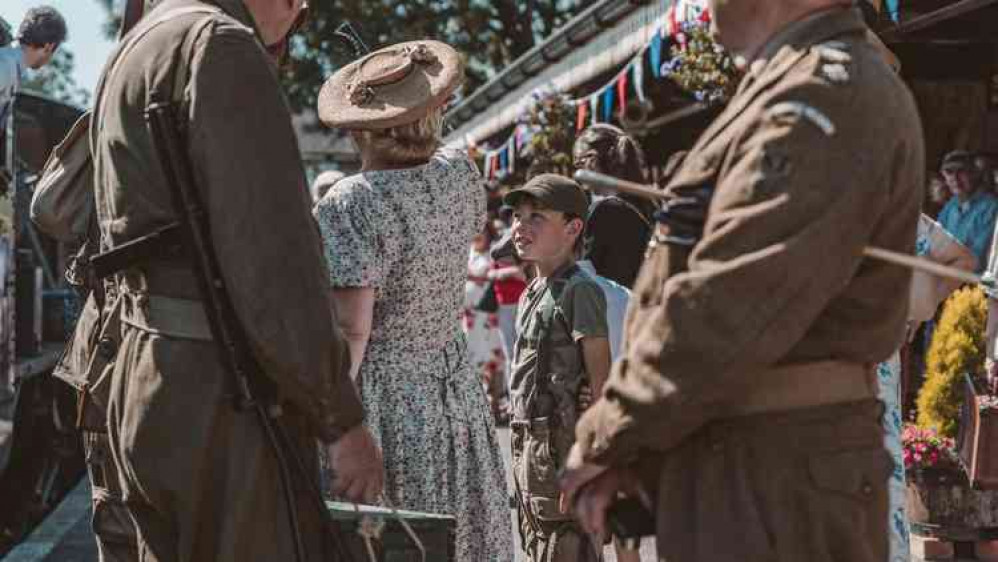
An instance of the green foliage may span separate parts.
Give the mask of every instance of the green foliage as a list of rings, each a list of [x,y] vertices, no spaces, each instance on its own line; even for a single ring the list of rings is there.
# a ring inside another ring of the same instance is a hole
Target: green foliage
[[[529,142],[531,159],[528,177],[546,172],[567,173],[572,164],[572,150],[575,140],[575,128],[576,110],[569,102],[566,96],[559,94],[539,94],[530,110],[527,119],[528,125],[535,131]]]
[[[471,92],[504,67],[523,54],[566,22],[587,3],[580,0],[408,0],[404,3],[390,0],[314,0],[310,2],[310,17],[301,33],[293,42],[291,53],[295,63],[282,73],[291,103],[296,108],[313,107],[324,79],[341,66],[353,60],[354,56],[350,48],[332,34],[343,21],[351,21],[372,49],[402,41],[433,38],[450,44],[466,55],[468,70],[465,92]],[[123,0],[95,0],[107,11],[109,20],[106,30],[112,37],[117,30],[116,15],[119,11]]]
[[[936,430],[945,437],[955,437],[957,432],[963,395],[963,378],[965,374],[975,375],[982,370],[985,358],[985,331],[987,319],[986,297],[979,287],[960,289],[946,301],[940,320],[932,339],[926,359],[926,379],[917,399],[918,412],[917,425],[922,428]]]
[[[22,84],[22,90],[38,93],[62,102],[83,107],[89,105],[90,95],[88,91],[78,86],[72,76],[74,65],[74,56],[63,44],[56,52],[51,62],[37,71],[28,70]]]
[[[726,102],[734,93],[742,75],[731,56],[716,42],[706,25],[697,24],[686,28],[680,41],[671,48],[672,59],[668,69],[671,79],[682,88],[695,96],[698,100],[709,104]]]

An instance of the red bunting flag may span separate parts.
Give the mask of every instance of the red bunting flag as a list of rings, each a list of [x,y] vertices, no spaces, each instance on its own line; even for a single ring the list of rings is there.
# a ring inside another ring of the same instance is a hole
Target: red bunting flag
[[[669,36],[674,36],[680,31],[680,27],[677,15],[677,10],[676,5],[674,2],[669,8],[667,14],[667,30]]]
[[[627,92],[629,67],[620,74],[617,84],[617,91],[620,110],[620,114],[623,114],[626,108],[627,102]]]
[[[577,103],[577,117],[576,130],[577,132],[583,130],[586,126],[589,105],[588,100],[585,100]]]

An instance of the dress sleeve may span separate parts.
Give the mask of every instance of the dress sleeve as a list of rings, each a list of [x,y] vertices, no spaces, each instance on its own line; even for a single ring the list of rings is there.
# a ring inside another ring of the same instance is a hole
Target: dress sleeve
[[[376,218],[382,215],[379,210],[379,202],[368,184],[359,178],[341,181],[317,204],[313,212],[322,236],[331,285],[336,288],[380,287],[387,271],[382,233]]]

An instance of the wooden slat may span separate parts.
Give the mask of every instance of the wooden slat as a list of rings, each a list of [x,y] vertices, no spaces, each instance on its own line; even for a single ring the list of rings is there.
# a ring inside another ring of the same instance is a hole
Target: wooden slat
[[[883,33],[881,37],[888,42],[900,40],[905,35],[928,28],[977,10],[985,8],[998,2],[998,0],[961,0],[952,4],[929,13],[915,17],[899,26]]]

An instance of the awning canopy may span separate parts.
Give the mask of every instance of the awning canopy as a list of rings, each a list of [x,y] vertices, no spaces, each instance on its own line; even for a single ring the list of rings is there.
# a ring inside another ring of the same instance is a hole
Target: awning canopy
[[[889,43],[908,42],[930,42],[993,43],[998,42],[998,0],[955,0],[903,19],[900,25],[884,30],[880,34],[884,41]]]

